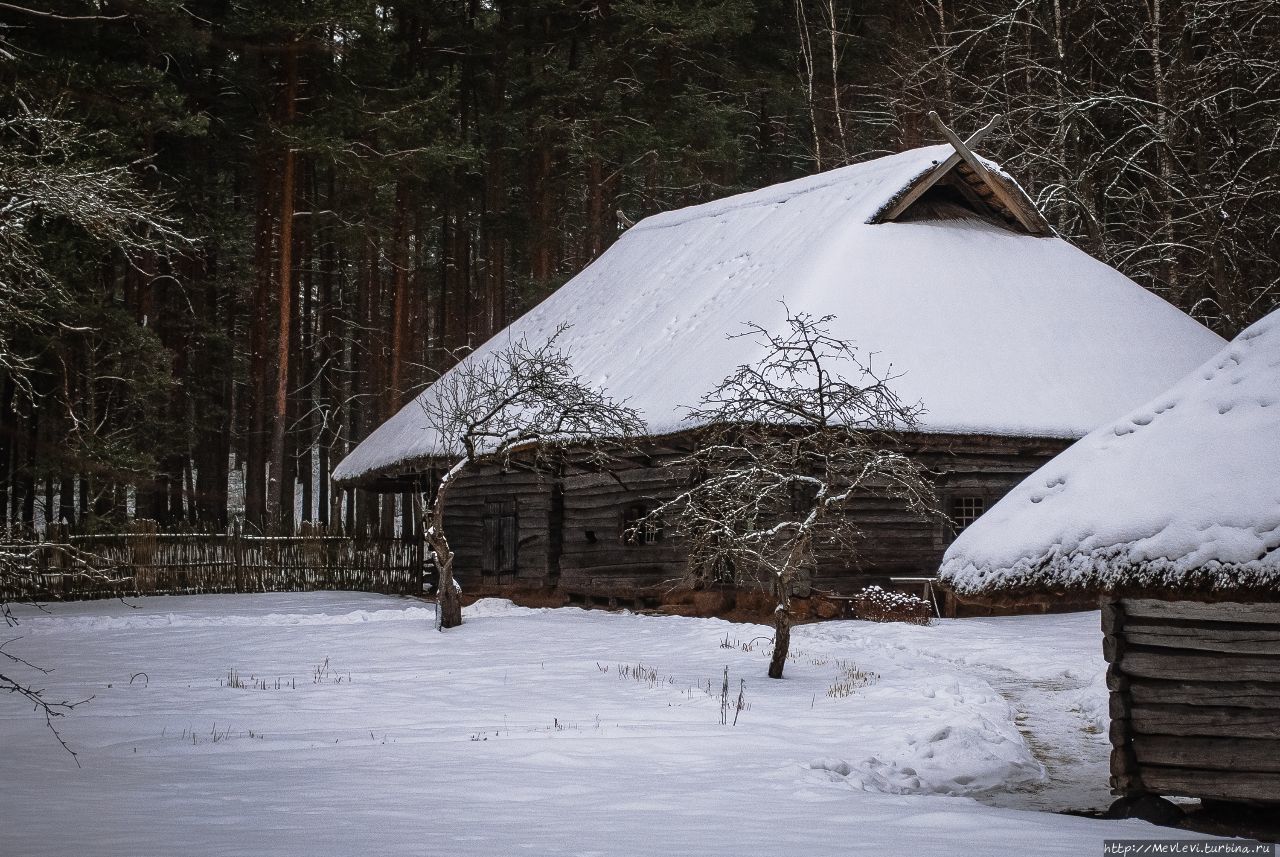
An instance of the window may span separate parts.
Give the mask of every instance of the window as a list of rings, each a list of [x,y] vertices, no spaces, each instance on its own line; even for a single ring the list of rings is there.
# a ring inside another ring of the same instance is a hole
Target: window
[[[517,525],[515,500],[486,500],[482,523],[482,547],[481,568],[482,574],[494,575],[513,574],[517,566]]]
[[[954,523],[953,527],[956,535],[962,532],[979,517],[985,512],[986,501],[984,497],[978,496],[958,496],[952,498],[950,515]]]
[[[661,542],[663,533],[663,523],[659,518],[649,517],[655,506],[648,503],[637,503],[629,506],[625,509],[623,517],[622,537],[624,542],[629,545],[648,545]]]
[[[789,493],[790,506],[789,512],[793,520],[801,520],[807,517],[814,507],[818,494],[819,486],[811,482],[797,482],[790,483]]]

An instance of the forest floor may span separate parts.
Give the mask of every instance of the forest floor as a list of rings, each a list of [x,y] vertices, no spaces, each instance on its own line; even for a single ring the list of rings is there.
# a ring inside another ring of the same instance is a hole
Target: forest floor
[[[0,706],[0,816],[6,852],[19,855],[451,854],[700,855],[791,854],[1101,854],[1103,839],[1190,836],[1136,821],[1117,822],[1066,815],[1107,806],[1106,697],[1097,613],[942,621],[926,627],[841,621],[798,626],[784,681],[767,680],[768,628],[722,621],[563,609],[528,609],[489,599],[468,607],[462,628],[437,633],[432,605],[410,599],[347,592],[153,598],[52,605],[47,614],[24,608],[6,651],[55,671],[41,680],[51,699],[93,698],[57,724],[81,765],[57,745],[41,718],[11,699]],[[729,707],[721,723],[726,669]]]

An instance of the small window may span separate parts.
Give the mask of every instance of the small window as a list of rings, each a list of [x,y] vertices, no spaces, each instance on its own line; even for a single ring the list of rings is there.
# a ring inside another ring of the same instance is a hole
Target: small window
[[[638,503],[627,507],[624,513],[622,535],[624,543],[631,545],[645,545],[656,544],[662,540],[663,530],[663,524],[660,518],[650,515],[655,508],[652,504]]]
[[[812,510],[818,495],[819,486],[811,482],[792,482],[789,489],[790,506],[789,511],[793,520],[798,520],[806,518]]]
[[[984,497],[978,496],[957,496],[952,499],[951,517],[954,523],[954,531],[957,535],[962,532],[986,511],[986,501]]]

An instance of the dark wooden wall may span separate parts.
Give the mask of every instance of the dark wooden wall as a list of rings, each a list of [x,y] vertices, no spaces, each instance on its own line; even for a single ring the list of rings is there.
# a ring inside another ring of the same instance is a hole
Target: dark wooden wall
[[[455,554],[455,576],[465,591],[478,585],[554,585],[555,569],[551,563],[553,548],[552,516],[554,477],[522,469],[505,469],[491,465],[464,472],[450,488],[445,507],[445,530]],[[516,520],[516,557],[513,571],[509,573],[485,573],[485,520],[495,504],[513,502]]]
[[[624,539],[626,510],[633,505],[670,499],[679,489],[685,476],[665,465],[682,453],[671,440],[651,444],[644,458],[614,467],[608,472],[570,465],[561,477],[489,467],[459,475],[447,506],[446,526],[458,558],[455,569],[465,588],[468,582],[555,586],[573,598],[599,603],[615,599],[644,603],[663,596],[684,576],[685,554],[668,533],[656,544],[633,544]],[[822,557],[811,584],[820,590],[849,595],[872,583],[888,587],[891,577],[932,577],[955,534],[946,522],[919,518],[901,503],[870,493],[853,502],[851,522],[866,534],[855,557],[834,554]],[[988,507],[1070,443],[1066,440],[965,435],[912,435],[907,439],[914,454],[934,473],[945,507],[953,496],[980,496]],[[515,575],[481,575],[485,504],[512,498],[518,507],[519,557]]]
[[[671,468],[662,467],[659,459],[650,464],[617,469],[607,473],[590,472],[565,475],[564,484],[564,525],[560,572],[560,587],[574,597],[634,599],[657,596],[665,586],[669,588],[683,576],[686,557],[678,543],[665,532],[657,543],[640,544],[625,539],[627,509],[637,505],[651,504],[674,497],[682,485],[682,475]]]
[[[1280,604],[1208,603],[1125,598],[1103,605],[1104,654],[1109,663],[1113,792],[1123,795],[1150,793],[1242,802],[1280,803]]]

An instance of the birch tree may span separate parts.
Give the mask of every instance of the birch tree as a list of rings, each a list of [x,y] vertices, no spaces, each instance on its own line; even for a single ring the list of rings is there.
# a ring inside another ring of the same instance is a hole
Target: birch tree
[[[571,445],[589,459],[602,463],[609,459],[608,445],[639,435],[645,426],[635,410],[612,399],[601,389],[589,385],[574,371],[570,356],[558,343],[569,325],[562,325],[544,342],[534,345],[522,337],[483,357],[465,360],[435,382],[422,404],[428,425],[436,436],[441,457],[455,462],[437,487],[424,523],[431,552],[438,571],[437,599],[439,628],[444,629],[461,625],[461,605],[454,577],[454,556],[446,532],[446,505],[453,480],[464,468],[494,464],[508,464],[518,452],[523,462],[543,466]]]
[[[767,675],[781,679],[789,648],[793,593],[802,576],[811,572],[820,554],[856,555],[861,532],[846,512],[853,498],[869,492],[898,499],[921,516],[938,514],[934,491],[925,469],[902,451],[898,434],[915,428],[922,407],[904,401],[891,389],[892,371],[878,372],[853,345],[832,335],[827,325],[833,317],[788,312],[786,329],[776,334],[753,322],[739,335],[755,339],[765,349],[757,362],[737,367],[688,414],[688,421],[705,426],[695,452],[671,462],[677,472],[694,472],[694,484],[653,510],[645,521],[662,521],[689,550],[688,583],[723,582],[761,587],[774,595],[774,647]]]

